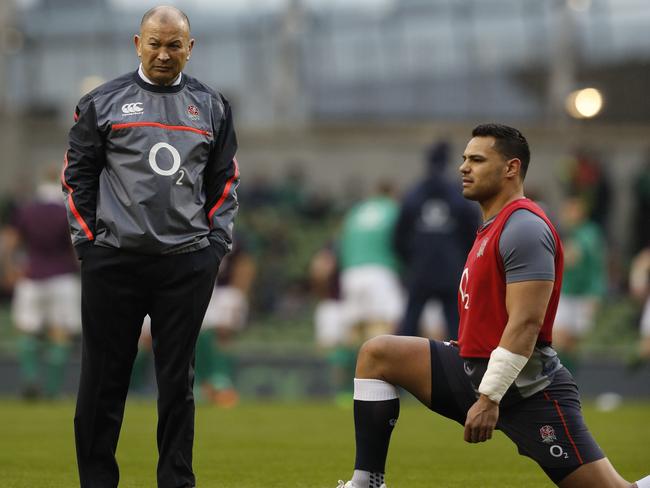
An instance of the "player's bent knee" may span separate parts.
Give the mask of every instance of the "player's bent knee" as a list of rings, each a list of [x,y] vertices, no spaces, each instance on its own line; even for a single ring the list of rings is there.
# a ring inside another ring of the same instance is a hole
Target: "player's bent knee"
[[[389,358],[388,353],[393,336],[386,335],[382,335],[373,338],[365,342],[361,347],[358,356],[357,363],[356,376],[362,378],[370,378],[383,379],[386,370],[388,366],[388,362]]]

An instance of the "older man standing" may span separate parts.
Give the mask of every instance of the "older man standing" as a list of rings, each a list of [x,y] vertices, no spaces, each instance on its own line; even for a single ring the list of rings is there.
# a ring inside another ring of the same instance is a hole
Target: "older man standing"
[[[141,63],[138,70],[116,78],[83,97],[76,108],[62,177],[73,244],[81,261],[83,342],[82,367],[75,419],[75,434],[81,487],[116,487],[120,477],[115,455],[133,361],[144,316],[150,315],[158,392],[158,488],[192,488],[195,484],[192,462],[194,419],[193,381],[195,344],[221,259],[231,248],[232,224],[238,207],[236,192],[240,177],[235,156],[237,145],[229,104],[222,95],[182,72],[194,45],[187,16],[174,7],[155,7],[145,14],[134,42]]]

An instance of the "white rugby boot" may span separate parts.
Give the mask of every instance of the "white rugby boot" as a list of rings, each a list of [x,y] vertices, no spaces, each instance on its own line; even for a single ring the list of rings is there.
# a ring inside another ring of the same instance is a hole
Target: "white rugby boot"
[[[338,483],[337,488],[359,488],[352,482],[354,481],[348,481],[347,483],[339,479]],[[387,488],[387,487],[385,483],[383,483],[380,488]]]

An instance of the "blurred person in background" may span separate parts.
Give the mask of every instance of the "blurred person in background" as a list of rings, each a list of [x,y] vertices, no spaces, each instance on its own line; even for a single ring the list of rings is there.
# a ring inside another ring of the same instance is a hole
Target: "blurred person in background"
[[[475,127],[463,154],[463,162],[460,166],[463,196],[480,204],[483,222],[463,269],[458,296],[460,318],[458,342],[440,342],[418,337],[388,335],[374,338],[364,344],[359,353],[354,384],[354,415],[356,454],[352,479],[347,482],[339,481],[338,488],[386,488],[385,469],[390,439],[400,413],[399,388],[404,388],[431,410],[464,426],[463,439],[472,444],[490,441],[496,428],[500,430],[518,447],[519,453],[533,459],[553,483],[563,488],[650,488],[650,476],[631,484],[620,476],[598,445],[585,424],[577,385],[568,370],[563,367],[551,345],[553,323],[562,281],[563,253],[559,235],[540,207],[524,196],[524,182],[530,159],[530,149],[524,136],[516,129],[499,124],[485,124]],[[445,485],[445,466],[436,466],[434,452],[430,468],[440,484]]]
[[[561,212],[562,230],[562,237],[564,248],[564,278],[555,323],[553,340],[564,365],[574,373],[577,368],[576,353],[580,341],[593,327],[599,304],[605,293],[607,284],[606,267],[606,253],[604,237],[600,227],[588,218],[586,205],[582,196],[569,196],[563,203]]]
[[[10,247],[15,245],[14,242],[15,239],[14,230],[7,220],[3,219],[0,225],[0,306],[4,307],[11,302],[16,281],[19,277],[18,269],[15,262],[16,257]]]
[[[77,255],[81,259],[82,299],[82,367],[74,422],[77,458],[81,487],[117,488],[120,471],[115,457],[131,373],[144,318],[149,314],[158,391],[157,484],[159,488],[195,487],[192,459],[195,407],[193,393],[196,342],[222,258],[231,250],[233,222],[238,208],[239,169],[235,157],[237,146],[230,105],[222,95],[183,72],[194,45],[187,16],[175,7],[161,6],[148,10],[141,19],[139,35],[134,36],[135,50],[141,62],[138,69],[103,84],[81,98],[74,112],[75,124],[70,128],[63,177],[70,231]]]
[[[22,396],[27,399],[35,399],[44,394],[49,398],[57,397],[61,392],[65,370],[72,344],[72,338],[81,331],[80,302],[80,290],[77,261],[70,243],[66,210],[60,188],[60,174],[57,168],[50,166],[45,169],[44,176],[36,188],[34,197],[18,205],[5,230],[5,262],[13,261],[14,270],[10,273],[17,277],[12,303],[12,320],[20,334],[18,341],[18,354],[23,385]]]
[[[437,338],[457,339],[458,320],[457,289],[465,257],[472,245],[479,222],[479,216],[477,206],[463,198],[457,181],[452,181],[446,177],[445,172],[449,159],[449,143],[442,141],[431,146],[426,155],[427,173],[425,179],[409,190],[403,198],[393,237],[395,250],[405,264],[405,278],[408,297],[405,313],[398,331],[400,335],[416,336],[423,335],[420,326],[423,311],[428,301],[435,300],[441,304],[446,326],[446,335]]]
[[[364,341],[381,334],[394,333],[402,313],[404,304],[402,287],[399,278],[399,259],[393,247],[393,237],[399,211],[399,207],[395,199],[395,189],[391,181],[378,181],[374,195],[357,203],[345,214],[339,240],[339,247],[341,294],[344,310],[344,321],[346,325],[346,342],[338,346],[334,356],[344,365],[350,365],[350,375],[353,376],[354,357],[358,348]],[[349,397],[351,392],[341,392],[339,399]],[[345,383],[347,389],[351,388],[351,381]]]
[[[330,371],[330,381],[335,393],[341,394],[341,398],[336,398],[344,404],[349,404],[348,398],[349,386],[354,373],[354,366],[355,358],[354,349],[348,342],[348,324],[345,318],[344,305],[341,299],[340,288],[340,269],[337,249],[334,241],[330,241],[315,253],[310,262],[309,269],[310,288],[317,301],[314,312],[315,340],[316,346],[326,353]]]
[[[631,228],[632,232],[631,238],[632,244],[632,253],[636,254],[649,245],[650,241],[650,150],[647,151],[646,160],[638,172],[633,178],[632,194],[633,198],[633,219]]]
[[[243,239],[237,235],[233,240],[233,249],[224,259],[220,267],[215,286],[203,321],[202,328],[198,338],[196,352],[196,383],[200,390],[200,396],[218,406],[233,407],[238,403],[239,397],[233,381],[234,360],[231,349],[238,334],[246,326],[249,309],[249,297],[256,273],[256,264]]]
[[[634,257],[631,265],[629,277],[629,286],[632,296],[640,303],[642,308],[639,325],[640,329],[640,340],[637,350],[632,359],[632,366],[639,366],[646,362],[650,362],[650,245],[642,250]]]
[[[612,187],[611,180],[600,161],[592,152],[585,149],[579,149],[562,165],[562,173],[566,194],[580,197],[584,204],[587,219],[597,224],[606,235],[608,232],[608,221],[611,209],[612,195]]]
[[[15,284],[20,275],[20,269],[16,264],[16,259],[23,259],[14,255],[13,250],[15,246],[15,230],[12,226],[11,221],[15,212],[16,208],[33,195],[34,191],[32,174],[25,171],[24,174],[20,174],[15,178],[8,193],[4,193],[0,195],[0,305],[9,304],[11,301]]]
[[[331,315],[325,310],[331,305],[337,308],[341,308],[340,293],[340,272],[336,246],[334,242],[330,241],[317,251],[310,261],[309,270],[309,278],[311,291],[318,301],[315,311],[315,337],[317,344],[325,347],[333,345],[341,340],[342,334],[341,320],[329,320],[323,316]],[[323,320],[318,319],[322,314]],[[339,316],[338,311],[334,315]]]

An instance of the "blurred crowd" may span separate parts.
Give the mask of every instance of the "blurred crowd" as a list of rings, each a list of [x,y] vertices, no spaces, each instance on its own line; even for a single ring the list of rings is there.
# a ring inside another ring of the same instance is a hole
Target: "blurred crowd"
[[[332,386],[341,402],[349,402],[356,350],[364,340],[381,333],[425,336],[438,339],[456,339],[458,323],[457,289],[466,256],[480,222],[478,206],[461,198],[455,158],[447,141],[437,141],[424,151],[422,177],[406,189],[387,179],[377,178],[370,195],[352,186],[332,195],[309,179],[300,160],[287,165],[286,172],[275,179],[260,173],[245,174],[239,195],[241,207],[237,223],[234,249],[222,266],[196,350],[197,397],[220,406],[233,406],[238,402],[233,346],[247,327],[273,327],[273,323],[313,323],[314,345],[326,355],[331,366]],[[630,188],[615,188],[599,155],[581,148],[559,163],[558,180],[564,194],[560,205],[548,206],[543,193],[527,195],[545,207],[560,231],[565,249],[565,274],[553,340],[568,368],[577,369],[581,342],[593,328],[604,308],[613,300],[626,299],[638,314],[633,323],[615,323],[621,331],[633,329],[639,340],[628,362],[633,366],[650,359],[650,154]],[[15,191],[0,198],[0,305],[9,319],[0,324],[2,338],[9,338],[20,365],[23,397],[31,398],[59,396],[68,360],[80,333],[78,265],[70,245],[57,167],[44,167],[32,182],[22,178]],[[146,387],[151,341],[146,319],[131,383],[133,390]],[[613,236],[610,226],[612,202],[615,197],[630,199],[630,236]],[[612,243],[629,242],[627,248]]]

